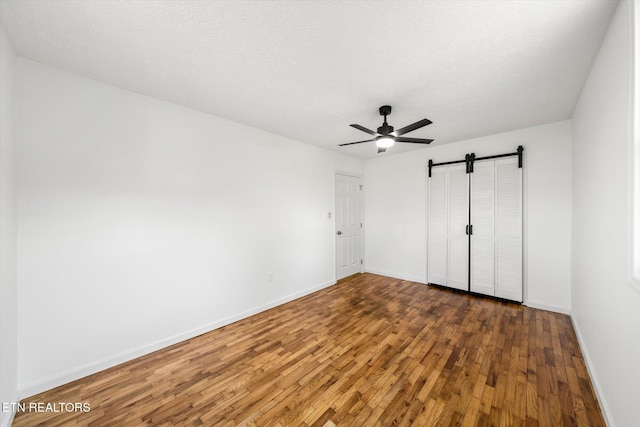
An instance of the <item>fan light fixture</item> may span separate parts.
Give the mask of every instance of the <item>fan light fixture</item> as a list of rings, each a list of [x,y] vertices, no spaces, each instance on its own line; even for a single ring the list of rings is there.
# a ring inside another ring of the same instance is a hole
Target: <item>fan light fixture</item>
[[[376,146],[380,148],[387,148],[393,146],[395,141],[391,136],[383,136],[376,139]]]

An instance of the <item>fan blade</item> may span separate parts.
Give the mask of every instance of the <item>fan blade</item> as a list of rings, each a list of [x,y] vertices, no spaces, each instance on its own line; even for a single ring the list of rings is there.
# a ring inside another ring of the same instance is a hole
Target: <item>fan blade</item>
[[[380,134],[364,127],[357,124],[351,124],[350,126],[357,129],[367,133],[374,136],[379,136]]]
[[[371,140],[360,141],[348,143],[340,144],[337,146],[345,146],[350,145],[363,143],[375,141],[375,139],[371,139]]]
[[[428,125],[432,123],[429,119],[423,119],[419,121],[400,129],[394,132],[396,136],[400,136],[407,133]]]
[[[396,143],[397,142],[412,143],[429,144],[434,140],[432,139],[410,138],[408,138],[410,137],[399,137],[395,138]]]
[[[380,147],[378,147],[378,149],[377,153],[382,153],[386,152],[386,148]]]

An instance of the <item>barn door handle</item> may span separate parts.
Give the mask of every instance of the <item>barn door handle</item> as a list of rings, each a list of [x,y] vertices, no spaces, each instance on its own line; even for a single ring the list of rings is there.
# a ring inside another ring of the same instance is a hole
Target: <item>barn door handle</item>
[[[472,235],[473,233],[473,225],[469,225],[469,234]]]
[[[469,235],[469,225],[466,225],[466,235]]]
[[[341,231],[337,231],[337,234],[340,235],[343,233]]]

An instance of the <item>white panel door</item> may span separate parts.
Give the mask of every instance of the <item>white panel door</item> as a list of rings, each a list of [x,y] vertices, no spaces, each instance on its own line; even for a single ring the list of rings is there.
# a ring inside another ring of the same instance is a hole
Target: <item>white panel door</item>
[[[448,223],[447,232],[448,236],[447,265],[447,286],[462,290],[468,290],[468,271],[469,241],[466,233],[466,229],[469,222],[469,178],[467,173],[465,164],[459,164],[448,167]]]
[[[443,285],[447,285],[447,232],[448,228],[447,199],[447,181],[448,169],[445,167],[432,168],[432,175],[429,179],[428,215],[428,275],[427,279],[428,283]]]
[[[336,174],[336,269],[337,267],[336,277],[338,280],[357,273],[362,272],[362,206],[360,178],[341,174]]]
[[[495,296],[516,301],[522,302],[522,169],[518,167],[518,157],[512,157],[503,159],[495,160],[496,212],[495,218],[496,230],[496,291]]]
[[[472,228],[470,262],[471,268],[471,274],[470,291],[495,297],[495,187],[494,160],[474,162],[474,170],[471,176],[471,222]]]

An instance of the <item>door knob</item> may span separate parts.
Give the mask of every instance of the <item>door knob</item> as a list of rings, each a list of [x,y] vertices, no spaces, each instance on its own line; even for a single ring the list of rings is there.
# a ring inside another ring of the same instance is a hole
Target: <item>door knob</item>
[[[337,231],[337,234],[340,235],[343,233],[341,231]]]

